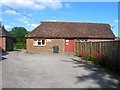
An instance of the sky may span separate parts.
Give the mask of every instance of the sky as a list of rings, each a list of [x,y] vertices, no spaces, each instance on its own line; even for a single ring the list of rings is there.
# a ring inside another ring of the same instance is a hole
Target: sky
[[[101,0],[99,2],[95,2],[95,0],[91,0],[91,2],[88,0],[84,0],[84,2],[83,2],[79,0],[66,0],[68,1],[62,0],[55,0],[57,1],[51,0],[3,0],[2,3],[0,10],[0,21],[2,21],[2,26],[3,24],[8,31],[9,31],[14,27],[24,27],[29,31],[31,31],[39,25],[40,25],[41,21],[50,21],[69,22],[81,22],[100,23],[106,23],[111,25],[111,28],[116,37],[117,35],[118,37],[118,22],[120,22],[120,20],[118,20],[118,0],[102,0],[105,2],[100,2]]]

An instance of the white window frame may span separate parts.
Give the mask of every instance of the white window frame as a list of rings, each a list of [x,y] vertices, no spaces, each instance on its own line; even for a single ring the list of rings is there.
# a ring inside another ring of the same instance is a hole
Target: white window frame
[[[85,39],[81,39],[80,42],[87,42],[87,40]]]
[[[46,40],[45,39],[34,39],[33,42],[37,41],[37,44],[33,43],[34,46],[46,46]],[[38,45],[38,42],[41,42],[41,45]],[[42,41],[44,40],[44,44],[42,44]]]

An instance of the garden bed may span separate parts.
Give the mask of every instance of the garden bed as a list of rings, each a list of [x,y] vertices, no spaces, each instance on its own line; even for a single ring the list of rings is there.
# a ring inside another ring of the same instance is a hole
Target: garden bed
[[[86,51],[81,51],[78,53],[76,53],[76,56],[80,57],[82,61],[92,64],[96,65],[97,66],[105,68],[109,70],[110,70],[116,74],[118,75],[116,76],[120,76],[120,71],[118,65],[116,65],[116,63],[111,62],[113,61],[111,57],[110,56],[106,56],[103,54],[101,54],[97,52],[92,51],[91,53]]]

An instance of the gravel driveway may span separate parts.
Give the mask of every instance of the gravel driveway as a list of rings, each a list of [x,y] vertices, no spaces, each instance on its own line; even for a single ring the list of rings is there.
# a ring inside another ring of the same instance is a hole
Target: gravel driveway
[[[79,58],[76,57],[72,55],[62,54],[30,54],[26,53],[23,49],[23,51],[17,51],[9,52],[9,54],[5,55],[3,60],[0,63],[2,62],[2,87],[5,88],[117,88],[118,86],[118,80],[114,78],[113,77],[113,76],[107,73],[104,69],[96,68],[93,65],[85,63],[86,62],[80,62]]]

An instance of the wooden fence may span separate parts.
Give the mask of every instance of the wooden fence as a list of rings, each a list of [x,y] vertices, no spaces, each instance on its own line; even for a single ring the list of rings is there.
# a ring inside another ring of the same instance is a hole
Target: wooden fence
[[[76,42],[75,45],[75,52],[79,54],[81,50],[82,51],[86,51],[89,52],[90,55],[92,52],[93,51],[103,54],[106,56],[110,56],[113,62],[114,63],[118,65],[119,64],[120,66],[120,41],[106,41],[102,42]]]

